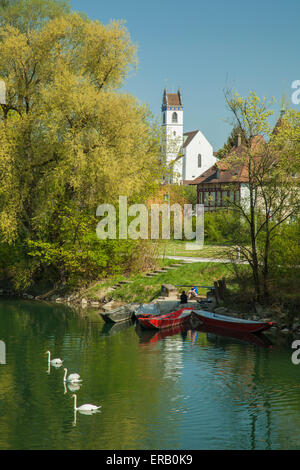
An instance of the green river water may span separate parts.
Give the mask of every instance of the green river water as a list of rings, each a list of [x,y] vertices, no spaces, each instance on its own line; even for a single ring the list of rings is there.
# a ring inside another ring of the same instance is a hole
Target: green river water
[[[178,449],[300,449],[300,365],[294,365],[291,360],[292,350],[290,346],[280,347],[254,343],[204,332],[180,332],[162,337],[142,333],[132,324],[109,329],[98,314],[79,313],[69,307],[26,301],[3,300],[0,304],[0,412],[0,449],[149,449],[153,450]],[[68,368],[69,373],[78,372],[84,380],[77,391],[78,404],[89,403],[102,406],[99,413],[91,415],[74,413],[72,391],[63,384],[64,366]],[[63,367],[48,369],[46,350],[65,361]]]

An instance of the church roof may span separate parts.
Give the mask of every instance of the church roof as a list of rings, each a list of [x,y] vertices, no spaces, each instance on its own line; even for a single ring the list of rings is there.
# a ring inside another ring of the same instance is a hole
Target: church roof
[[[180,106],[181,104],[180,95],[177,93],[167,93],[167,102],[169,106]]]
[[[186,136],[186,139],[184,141],[183,148],[187,147],[192,140],[199,131],[197,130],[193,131],[192,131],[184,133],[184,136]]]
[[[163,100],[163,105],[172,106],[182,106],[182,103],[180,90],[177,91],[177,93],[167,93],[166,88],[164,89]]]

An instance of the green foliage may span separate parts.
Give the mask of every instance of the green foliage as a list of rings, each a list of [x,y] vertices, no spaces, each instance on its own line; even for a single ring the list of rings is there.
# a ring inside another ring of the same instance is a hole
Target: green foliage
[[[238,136],[240,135],[241,139],[241,143],[245,143],[245,137],[244,139],[243,131],[240,126],[234,126],[227,140],[224,144],[222,148],[221,148],[217,151],[216,156],[219,160],[227,156],[232,149],[237,146],[238,142]]]
[[[27,285],[41,277],[47,277],[73,284],[110,272],[124,269],[128,262],[131,266],[140,242],[101,241],[96,238],[96,208],[100,203],[115,203],[120,195],[128,195],[128,201],[146,200],[156,188],[160,169],[159,160],[159,139],[149,109],[131,96],[117,92],[128,72],[136,66],[136,49],[123,22],[112,21],[108,26],[89,19],[84,15],[70,12],[69,2],[54,0],[20,0],[4,6],[0,13],[0,76],[6,85],[6,104],[0,105],[0,241],[7,252],[8,245],[22,247],[19,259],[10,265],[8,276],[18,280],[16,286]],[[22,265],[29,274],[22,277]],[[4,268],[1,277],[7,275]]]
[[[191,204],[194,206],[196,203],[197,205],[197,186],[195,185],[187,185],[185,186],[180,186],[181,190],[182,190],[182,194],[185,199],[187,204]]]
[[[0,0],[0,24],[4,25],[8,24],[15,27],[24,32],[41,26],[48,20],[70,12],[69,0]]]
[[[204,223],[204,229],[205,241],[209,243],[226,244],[232,245],[236,243],[238,238],[239,242],[243,243],[249,242],[249,238],[245,224],[234,209],[222,210],[210,212],[205,212]]]
[[[278,232],[277,236],[272,239],[270,250],[269,264],[272,277],[278,277],[291,280],[296,277],[296,273],[300,270],[299,262],[300,258],[300,217],[292,221],[282,224]],[[262,246],[265,242],[265,233],[259,238],[259,245]]]

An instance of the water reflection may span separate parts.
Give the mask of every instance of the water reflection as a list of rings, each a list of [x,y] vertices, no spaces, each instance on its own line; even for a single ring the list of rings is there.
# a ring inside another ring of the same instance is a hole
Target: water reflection
[[[82,385],[82,383],[77,383],[67,382],[69,383],[63,382],[64,386],[64,394],[67,394],[68,390],[71,392],[74,392],[79,391]]]
[[[235,339],[244,342],[254,344],[258,346],[271,348],[273,346],[272,342],[263,333],[257,334],[253,334],[241,332],[230,331],[206,325],[202,325],[196,328],[191,329],[189,326],[183,325],[175,327],[165,328],[160,330],[154,329],[142,329],[137,322],[135,329],[138,336],[142,344],[149,343],[154,343],[162,340],[167,337],[180,334],[183,340],[188,339],[190,340],[192,344],[197,342],[199,333],[205,333],[208,340],[212,342],[217,342],[222,341],[222,338]]]
[[[131,327],[134,323],[134,321],[130,320],[126,321],[125,321],[117,323],[104,323],[104,324],[101,331],[101,336],[109,336],[120,333],[120,332],[125,330]]]
[[[299,368],[291,363],[291,350],[279,347],[267,348],[263,338],[230,337],[213,332],[187,329],[143,332],[130,324],[113,335],[103,329],[103,322],[89,319],[66,307],[20,302],[3,302],[0,306],[0,332],[7,346],[6,366],[0,365],[0,449],[226,449],[300,449],[300,439],[296,431],[300,426],[300,401]],[[44,352],[49,349],[58,357],[62,357],[69,370],[78,370],[85,380],[79,390],[71,390],[74,384],[62,386],[63,374],[58,368],[47,375]],[[70,392],[78,392],[78,403],[102,403],[101,416],[85,416],[74,411]]]

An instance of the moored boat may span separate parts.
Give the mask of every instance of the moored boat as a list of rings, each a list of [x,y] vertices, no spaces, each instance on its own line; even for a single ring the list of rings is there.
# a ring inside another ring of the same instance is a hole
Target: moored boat
[[[192,308],[182,308],[177,311],[162,315],[148,316],[141,316],[137,318],[139,323],[143,328],[156,329],[166,328],[173,327],[184,324],[189,321],[192,313],[194,309]]]
[[[107,312],[100,312],[100,314],[103,319],[106,323],[115,323],[132,320],[134,317],[134,308],[130,307],[132,306],[122,306]]]
[[[135,311],[135,317],[137,318],[141,317],[145,317],[160,315],[161,313],[159,306],[157,303],[151,303],[149,304],[141,304]]]
[[[199,321],[205,325],[213,326],[229,330],[236,331],[251,333],[255,333],[266,330],[270,328],[276,324],[275,322],[268,322],[248,320],[218,314],[206,311],[200,310],[194,310],[192,316],[193,320]]]

